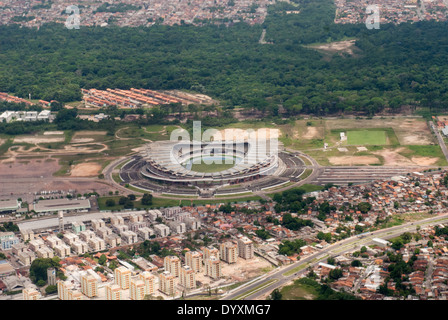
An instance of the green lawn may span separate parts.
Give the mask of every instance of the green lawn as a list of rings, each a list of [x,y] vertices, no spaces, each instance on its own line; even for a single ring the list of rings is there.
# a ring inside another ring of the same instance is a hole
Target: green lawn
[[[362,130],[358,131],[347,131],[347,141],[349,145],[383,145],[387,144],[386,131]]]
[[[231,168],[236,165],[234,163],[230,164],[225,163],[225,161],[220,161],[223,163],[214,163],[208,164],[201,160],[201,163],[193,163],[191,167],[191,170],[196,172],[209,173],[218,172],[226,170]]]
[[[283,287],[280,291],[282,295],[282,300],[314,300],[318,295],[316,288],[308,284],[302,283],[299,281],[295,281],[293,285],[290,285]]]

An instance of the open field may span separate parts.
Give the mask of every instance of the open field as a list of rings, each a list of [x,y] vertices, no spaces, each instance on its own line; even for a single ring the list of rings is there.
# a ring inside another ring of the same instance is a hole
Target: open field
[[[38,144],[43,143],[47,143],[62,142],[65,140],[64,136],[58,135],[37,135],[33,136],[17,136],[14,140],[14,144],[21,143]]]
[[[205,160],[201,160],[201,163],[193,163],[191,166],[191,170],[197,172],[209,173],[218,172],[232,168],[236,164],[228,164],[224,162],[226,161],[220,161],[223,163],[216,163],[208,164],[203,161]]]
[[[325,120],[326,130],[338,130],[340,131],[349,129],[358,130],[362,128],[363,130],[369,128],[373,129],[382,128],[392,128],[398,139],[398,143],[401,145],[428,145],[436,142],[433,137],[429,128],[425,120],[421,118],[388,118],[386,119],[349,119]]]
[[[286,147],[304,152],[317,160],[319,164],[326,166],[335,165],[383,165],[400,166],[404,165],[421,166],[444,166],[448,164],[440,148],[434,138],[424,118],[402,118],[372,119],[321,119],[299,120],[292,125],[279,126],[282,131],[280,139]],[[340,132],[345,132],[347,140],[341,141]],[[324,151],[324,142],[329,147]]]
[[[282,287],[280,291],[282,295],[282,300],[313,300],[319,295],[314,287],[298,281],[294,281],[287,284],[286,286]]]
[[[347,143],[350,145],[384,145],[387,143],[386,138],[386,131],[380,131],[360,130],[358,131],[347,131]]]

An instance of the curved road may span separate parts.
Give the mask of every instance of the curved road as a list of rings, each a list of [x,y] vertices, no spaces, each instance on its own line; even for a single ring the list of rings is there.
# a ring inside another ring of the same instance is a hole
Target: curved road
[[[371,243],[373,238],[389,239],[398,236],[403,233],[408,231],[415,230],[416,226],[424,226],[442,223],[448,220],[448,213],[440,215],[419,221],[389,228],[375,231],[371,233],[363,238],[356,236],[342,240],[323,249],[318,252],[287,266],[276,269],[263,276],[258,280],[237,288],[226,294],[221,300],[253,300],[270,293],[275,289],[280,287],[293,280],[306,271],[307,267],[312,266],[318,263],[326,260],[329,256],[339,255],[352,250],[357,247]],[[285,276],[284,273],[288,272],[292,272],[293,268],[298,270],[294,274]]]

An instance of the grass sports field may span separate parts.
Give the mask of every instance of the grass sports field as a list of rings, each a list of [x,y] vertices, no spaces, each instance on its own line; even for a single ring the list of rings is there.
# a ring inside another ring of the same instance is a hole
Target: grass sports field
[[[350,145],[383,145],[387,144],[386,131],[360,130],[358,131],[347,131],[347,143]]]

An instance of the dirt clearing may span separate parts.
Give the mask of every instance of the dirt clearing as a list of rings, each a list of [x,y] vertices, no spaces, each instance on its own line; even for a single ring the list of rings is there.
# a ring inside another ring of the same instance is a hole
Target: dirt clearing
[[[436,164],[439,159],[440,158],[424,157],[419,156],[415,156],[411,158],[411,161],[419,165],[420,166],[428,166]]]
[[[66,139],[64,137],[56,136],[57,137],[47,136],[22,136],[14,138],[14,143],[27,143],[32,144],[47,143],[62,142]]]
[[[437,157],[412,156],[410,159],[400,154],[400,152],[406,151],[406,149],[402,147],[395,149],[384,149],[379,151],[371,152],[384,158],[384,165],[389,166],[401,166],[408,165],[427,166],[434,165],[440,159]]]
[[[349,40],[332,42],[327,44],[312,45],[308,46],[309,48],[326,51],[331,52],[343,52],[347,53],[351,55],[353,54],[353,50],[356,40],[352,39],[354,40]]]
[[[310,127],[312,126],[308,127],[307,128],[307,129],[303,136],[301,137],[304,139],[312,139],[320,137],[320,134],[317,128],[315,127]]]
[[[213,135],[214,141],[225,140],[239,140],[248,138],[251,130],[228,128],[230,129],[224,129]],[[282,132],[278,129],[266,128],[261,128],[256,130],[253,130],[255,138],[262,139],[270,139],[279,138]]]
[[[329,162],[333,165],[365,165],[378,164],[381,162],[380,161],[377,157],[373,156],[336,156],[334,157],[330,157],[328,158]]]
[[[74,177],[88,177],[97,176],[102,168],[100,164],[93,162],[89,162],[87,163],[83,163],[75,165],[71,170],[71,176]]]
[[[46,131],[42,134],[47,135],[62,135],[65,133],[62,131]]]

